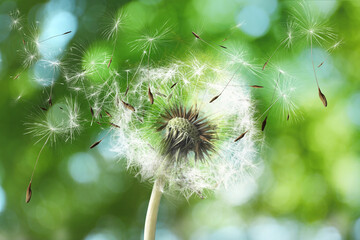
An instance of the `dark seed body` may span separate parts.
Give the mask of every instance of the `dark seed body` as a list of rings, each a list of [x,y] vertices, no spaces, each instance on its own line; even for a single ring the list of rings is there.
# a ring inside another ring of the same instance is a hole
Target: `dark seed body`
[[[248,131],[246,131],[243,133],[234,140],[234,142],[236,142],[244,137]]]
[[[26,192],[26,201],[25,199],[26,203],[29,203],[31,199],[32,193],[31,186],[31,182],[30,182]]]

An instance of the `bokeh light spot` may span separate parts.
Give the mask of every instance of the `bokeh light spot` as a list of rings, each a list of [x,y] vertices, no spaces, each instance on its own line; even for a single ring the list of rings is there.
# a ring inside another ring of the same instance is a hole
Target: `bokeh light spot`
[[[77,153],[70,158],[68,164],[68,169],[72,178],[77,182],[82,183],[87,183],[96,181],[98,179],[99,171],[96,161],[92,155],[85,153]]]
[[[236,18],[236,22],[242,25],[240,25],[240,29],[245,33],[251,36],[255,37],[259,37],[264,35],[267,31],[269,27],[270,20],[269,19],[268,13],[267,13],[262,9],[256,6],[245,6],[237,16]]]
[[[6,197],[5,192],[1,186],[0,187],[0,213],[5,209],[6,199]]]

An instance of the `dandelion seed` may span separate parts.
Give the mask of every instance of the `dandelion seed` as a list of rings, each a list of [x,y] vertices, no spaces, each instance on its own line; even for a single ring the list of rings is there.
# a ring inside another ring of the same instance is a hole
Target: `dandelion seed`
[[[109,112],[105,111],[106,115],[111,118],[112,116]]]
[[[263,86],[257,85],[252,85],[249,87],[256,88],[263,88]]]
[[[262,128],[261,126],[262,131],[264,131],[267,121],[268,116],[266,116],[262,123]]]
[[[120,126],[116,124],[110,122],[109,124],[113,126],[113,127],[120,128]]]
[[[134,112],[135,112],[135,108],[131,105],[130,104],[125,102],[121,100],[122,104],[123,102],[124,107]]]
[[[154,102],[153,94],[152,93],[150,89],[150,86],[148,89],[148,95],[150,103],[153,104]]]
[[[290,115],[288,113],[287,118],[287,122],[289,119]]]
[[[91,149],[95,147],[99,144],[100,144],[103,139],[100,140],[94,143],[90,146],[90,150]]]
[[[26,193],[26,197],[25,202],[28,203],[30,202],[32,194],[31,186],[31,182],[30,182],[27,189]]]
[[[330,58],[331,53],[338,48],[340,48],[338,47],[342,44],[343,40],[338,40],[340,41],[335,42],[335,44],[334,44],[328,49],[327,50],[327,56],[324,61],[323,61],[316,67],[320,68],[327,60],[329,56]]]
[[[72,32],[73,31],[67,31],[67,32],[60,34],[56,34],[58,35],[51,36],[43,40],[37,42],[37,44],[39,44],[47,41],[60,36],[66,35]]]
[[[199,35],[194,32],[191,33],[198,39],[201,39]]]
[[[327,107],[327,100],[325,96],[321,91],[320,88],[318,88],[319,96],[324,106]]]
[[[49,107],[50,106],[52,106],[53,105],[51,95],[48,100]]]
[[[176,82],[169,88],[171,89],[176,86],[178,82]]]
[[[234,140],[234,142],[236,142],[243,138],[246,134],[248,131],[246,131],[243,133]]]
[[[213,102],[220,97],[221,94],[220,94],[216,96],[211,99],[209,103],[212,103]]]
[[[107,68],[109,68],[112,62],[112,60],[113,56],[112,55],[107,66]]]
[[[284,38],[276,48],[274,51],[267,60],[264,64],[262,68],[263,71],[268,64],[272,57],[277,53],[280,48],[284,45],[288,47],[290,47],[292,42],[294,38],[294,32],[293,30],[294,26],[294,22],[292,21],[290,21],[287,26],[287,33],[286,38]]]
[[[218,99],[228,86],[235,76],[237,71],[241,68],[241,65],[240,65],[233,74],[232,76],[228,81],[225,86],[219,94],[211,99],[209,103],[211,103],[215,101],[217,99]]]

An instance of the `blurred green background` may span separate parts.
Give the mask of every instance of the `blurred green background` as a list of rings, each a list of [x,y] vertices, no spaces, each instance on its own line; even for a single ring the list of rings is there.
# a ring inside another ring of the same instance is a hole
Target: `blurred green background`
[[[223,45],[236,41],[248,51],[248,58],[261,67],[286,34],[286,23],[292,8],[297,6],[295,1],[259,0],[181,0],[99,1],[95,0],[7,1],[1,0],[0,5],[0,190],[0,239],[79,239],[92,240],[141,239],[147,204],[151,191],[150,184],[141,182],[131,172],[127,172],[124,161],[119,161],[102,148],[89,150],[90,144],[98,138],[99,128],[86,126],[72,142],[59,141],[51,146],[47,145],[42,153],[34,180],[32,201],[28,204],[24,203],[26,189],[36,157],[42,145],[29,135],[24,134],[27,129],[25,123],[33,121],[32,116],[46,100],[43,88],[34,80],[32,67],[24,71],[19,79],[12,79],[22,68],[22,58],[18,51],[22,44],[20,36],[9,28],[9,12],[19,9],[24,19],[24,27],[31,29],[35,23],[41,33],[49,23],[60,24],[58,29],[46,29],[50,32],[74,31],[63,46],[66,50],[75,44],[109,46],[101,35],[102,21],[117,9],[126,8],[129,14],[129,21],[125,30],[120,32],[113,66],[121,70],[139,61],[140,51],[131,51],[130,43],[146,30],[155,30],[165,23],[172,27],[172,36],[158,52],[152,56],[152,62],[161,61],[163,55],[184,58],[194,37],[190,31],[201,32],[203,37],[217,43],[228,37]],[[329,0],[325,1],[310,1],[311,9],[328,20],[338,34],[344,41],[341,47],[333,52],[324,65],[318,72],[320,82],[330,104],[325,109],[319,100],[313,79],[309,46],[300,39],[295,39],[293,48],[280,50],[271,62],[289,70],[295,78],[297,111],[289,122],[271,112],[261,148],[260,174],[229,192],[216,193],[203,200],[193,197],[188,201],[181,196],[166,196],[162,199],[157,226],[157,239],[285,239],[316,239],[320,240],[360,239],[360,102],[359,79],[360,49],[360,1]],[[256,105],[260,114],[268,105],[269,96],[256,91]],[[271,78],[266,73],[251,77],[259,84],[267,85]],[[315,59],[323,59],[329,46],[315,46]],[[55,90],[55,96],[63,96],[67,91],[61,88]],[[205,44],[197,49],[211,52]],[[87,110],[82,113],[90,117]],[[72,58],[65,54],[64,59]]]

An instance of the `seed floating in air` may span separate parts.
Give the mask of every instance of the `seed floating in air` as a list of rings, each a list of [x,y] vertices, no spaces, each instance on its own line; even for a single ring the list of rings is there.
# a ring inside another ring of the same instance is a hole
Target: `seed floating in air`
[[[113,126],[113,127],[120,128],[120,126],[116,124],[110,122],[109,124]]]
[[[94,118],[94,112],[92,107],[90,107],[91,114]]]
[[[126,97],[128,93],[129,89],[129,86],[128,86],[125,92],[124,96]]]
[[[108,64],[107,68],[109,68],[112,62],[112,58],[114,57],[111,57]]]
[[[290,116],[289,115],[288,113],[287,117],[287,121],[288,121]]]
[[[99,144],[101,143],[102,139],[98,141],[91,145],[90,148],[91,149],[95,147]]]
[[[318,89],[319,93],[319,96],[324,106],[327,107],[327,100],[325,96],[321,91],[319,87]]]
[[[319,68],[324,64],[324,61],[322,62],[318,65],[318,69]]]
[[[43,107],[40,107],[41,110],[46,111],[47,111],[47,108]]]
[[[222,45],[218,45],[222,48],[227,49],[227,47]]]
[[[49,106],[52,106],[53,105],[51,95],[48,100]]]
[[[26,192],[26,198],[25,202],[28,203],[30,202],[32,194],[31,186],[31,182],[30,182]]]
[[[221,94],[220,94],[216,96],[211,99],[209,103],[211,103],[216,100],[216,99],[220,97]]]
[[[252,85],[249,87],[256,88],[263,88],[263,86],[257,85]]]
[[[135,112],[135,108],[131,105],[130,104],[125,102],[122,100],[121,100],[125,108],[126,108],[134,112]]]
[[[262,68],[263,71],[267,65],[269,61],[270,60],[266,61]]]
[[[267,117],[268,117],[267,115],[262,123],[262,131],[264,131],[267,121]]]
[[[177,82],[176,82],[169,88],[171,89],[177,85]]]
[[[112,116],[109,112],[105,111],[105,113],[106,113],[108,117],[112,117]]]
[[[201,39],[199,35],[194,32],[191,33],[196,37],[196,38]]]
[[[148,91],[148,95],[150,103],[153,104],[154,102],[154,98],[150,88],[149,86]]]
[[[236,142],[244,137],[248,131],[246,131],[243,133],[234,140],[234,142]]]

